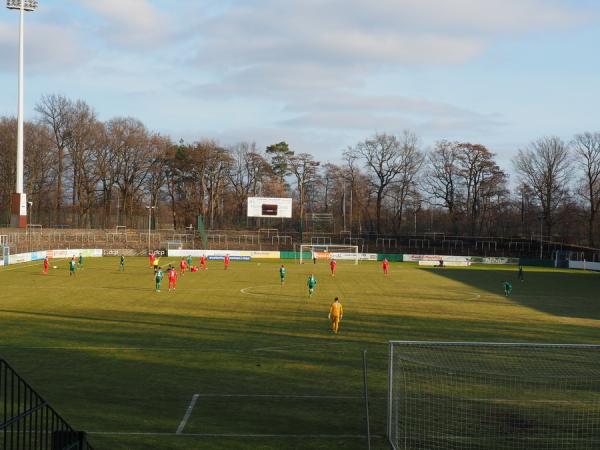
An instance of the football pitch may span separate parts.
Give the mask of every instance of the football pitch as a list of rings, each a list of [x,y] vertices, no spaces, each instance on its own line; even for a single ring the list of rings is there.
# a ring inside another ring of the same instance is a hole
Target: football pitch
[[[169,292],[166,276],[160,293],[154,291],[153,273],[146,258],[127,258],[125,272],[119,272],[118,257],[85,259],[85,267],[70,278],[67,261],[55,261],[56,268],[44,276],[41,263],[0,267],[0,353],[73,427],[87,431],[94,449],[366,449],[366,410],[363,395],[363,351],[367,349],[370,423],[373,449],[386,449],[387,340],[481,341],[600,344],[600,274],[526,267],[524,282],[518,282],[516,267],[423,268],[411,263],[392,263],[389,276],[383,276],[379,262],[339,263],[335,277],[330,276],[327,262],[300,265],[286,260],[287,276],[284,286],[279,285],[279,262],[233,262],[226,272],[221,262],[210,261],[208,270],[179,277],[176,291]],[[339,336],[330,333],[327,315],[334,296],[339,297],[345,311]],[[318,279],[315,295],[309,299],[305,280],[312,271]],[[505,298],[502,284],[506,279],[513,282],[513,295]],[[163,257],[160,265],[178,264],[178,258]]]

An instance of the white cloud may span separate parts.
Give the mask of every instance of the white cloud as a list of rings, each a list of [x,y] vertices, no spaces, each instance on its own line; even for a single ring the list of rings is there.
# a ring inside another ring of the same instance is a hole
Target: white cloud
[[[161,11],[148,0],[77,0],[77,4],[88,8],[105,22],[96,30],[101,38],[115,45],[127,48],[152,48],[158,44],[165,43],[171,25],[169,16]]]
[[[213,74],[213,82],[191,82],[181,86],[182,93],[209,100],[250,98],[254,101],[268,101],[281,107],[280,126],[291,128],[365,130],[414,128],[438,131],[475,129],[489,131],[506,125],[497,117],[426,99],[387,93],[384,86],[377,95],[365,92],[367,82],[372,76],[412,66],[464,64],[482,55],[495,40],[508,38],[532,31],[563,29],[583,23],[588,18],[584,11],[557,0],[321,0],[254,0],[233,2],[219,11],[206,16],[190,28],[196,31],[194,64],[204,72]]]
[[[49,24],[42,24],[34,22],[25,23],[25,62],[29,73],[65,71],[71,70],[90,58],[90,52],[83,49],[77,36],[73,30]],[[0,22],[0,71],[10,71],[16,73],[18,57],[18,20],[8,22]]]
[[[257,0],[250,2],[241,2],[223,11],[222,15],[207,17],[200,27],[201,35],[197,60],[199,64],[221,64],[225,66],[267,63],[276,60],[283,63],[288,61],[352,65],[359,61],[368,64],[447,64],[464,62],[482,53],[491,40],[499,35],[573,26],[586,20],[585,12],[566,6],[566,2],[547,0],[324,0]]]

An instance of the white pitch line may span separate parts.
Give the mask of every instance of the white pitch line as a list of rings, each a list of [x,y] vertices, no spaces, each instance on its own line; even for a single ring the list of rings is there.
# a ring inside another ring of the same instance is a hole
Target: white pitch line
[[[284,394],[196,394],[199,396],[205,398],[271,398],[294,399],[362,399],[362,396],[355,396],[333,395],[306,395]]]
[[[19,264],[15,265],[15,267],[9,267],[13,265],[9,265],[8,269],[7,266],[0,266],[0,273],[7,271],[16,270],[27,267],[34,267],[36,266],[43,267],[43,260],[39,260],[39,262],[37,263],[19,265]]]
[[[253,289],[267,287],[279,286],[274,284],[269,284],[271,285],[252,286],[240,289],[240,292],[243,294],[255,296],[266,297],[272,297],[277,294],[264,294],[258,293],[248,292],[248,290]]]
[[[194,394],[189,405],[187,410],[177,430],[176,429],[176,434],[178,435],[182,434],[183,430],[185,427],[191,415],[193,409],[199,397],[199,395],[198,394]]]
[[[86,434],[91,435],[103,435],[126,436],[167,436],[208,437],[231,438],[289,438],[312,439],[365,439],[367,435],[353,434],[256,434],[250,433],[246,434],[236,433],[183,433],[161,432],[121,432],[99,431],[87,431]],[[372,435],[372,437],[381,437],[377,435]]]
[[[325,342],[321,343],[316,343],[298,344],[286,346],[263,347],[257,348],[250,350],[256,352],[267,351],[278,351],[294,349],[311,348],[315,348],[320,346],[343,345],[347,345],[346,343],[340,342]],[[325,349],[320,349],[322,350],[317,349],[317,351],[325,351]],[[387,344],[387,342],[382,341],[381,344]],[[308,351],[316,351],[314,350],[305,350]]]

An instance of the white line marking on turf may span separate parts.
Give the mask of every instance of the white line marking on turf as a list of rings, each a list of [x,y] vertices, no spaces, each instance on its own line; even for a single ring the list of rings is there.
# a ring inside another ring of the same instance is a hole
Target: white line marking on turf
[[[270,285],[252,286],[240,289],[240,291],[242,294],[265,297],[273,297],[274,294],[264,294],[258,293],[248,292],[248,290],[260,288],[265,287],[269,287],[278,286],[280,285],[272,284],[268,284]]]
[[[201,397],[206,398],[271,398],[294,399],[362,399],[362,396],[355,396],[333,395],[305,395],[283,394],[196,394]]]
[[[43,267],[43,260],[41,260],[37,263],[20,265],[17,264],[15,267],[10,267],[6,268],[6,266],[1,266],[0,271],[0,273],[7,271],[16,270],[27,267],[32,267],[36,266]]]
[[[197,401],[199,396],[198,394],[194,394],[189,405],[187,410],[177,430],[176,429],[176,434],[182,434],[183,430],[185,427],[191,415],[193,409]]]
[[[88,431],[85,433],[92,435],[104,435],[127,436],[181,436],[196,437],[249,438],[290,438],[313,439],[338,439],[342,438],[351,439],[364,439],[367,435],[351,434],[261,434],[213,433],[183,433],[161,432],[121,432],[99,431]],[[378,435],[372,435],[372,437],[382,437]]]
[[[347,343],[341,342],[322,342],[324,343],[310,344],[302,344],[286,346],[263,347],[257,348],[250,350],[256,352],[267,351],[279,351],[292,349],[313,348],[320,346],[347,345]],[[317,351],[325,351],[326,349],[320,349],[315,350],[303,350],[312,352]],[[386,341],[381,343],[386,344]]]

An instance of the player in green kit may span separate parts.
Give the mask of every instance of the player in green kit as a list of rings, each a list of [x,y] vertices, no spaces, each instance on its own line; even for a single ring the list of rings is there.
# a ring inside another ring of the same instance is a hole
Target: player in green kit
[[[188,271],[191,271],[192,263],[193,262],[192,257],[191,255],[188,255],[187,262],[187,267]]]
[[[512,283],[508,281],[505,281],[503,284],[505,296],[507,297],[511,295],[512,291]]]
[[[69,270],[70,276],[75,276],[76,264],[76,263],[75,259],[71,259],[69,262]]]
[[[518,277],[519,281],[523,282],[524,280],[523,270],[523,266],[521,265],[519,265],[518,268]]]
[[[161,267],[159,266],[156,271],[155,278],[155,288],[156,292],[160,292],[160,288],[163,277],[163,272]]]
[[[314,292],[315,286],[316,288],[317,281],[313,273],[308,278],[307,283],[309,294],[309,298],[311,298]]]
[[[78,261],[78,268],[82,270],[83,270],[83,257],[81,253],[80,253]]]
[[[120,257],[120,261],[119,270],[122,272],[124,272],[125,264],[125,259],[124,255],[121,255]]]
[[[283,286],[285,282],[286,270],[286,269],[283,264],[282,264],[279,270],[281,286]]]

